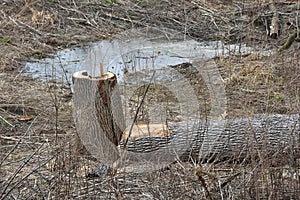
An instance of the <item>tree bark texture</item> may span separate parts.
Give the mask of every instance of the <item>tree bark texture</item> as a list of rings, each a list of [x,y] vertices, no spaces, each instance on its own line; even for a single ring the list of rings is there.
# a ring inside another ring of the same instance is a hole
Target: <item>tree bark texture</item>
[[[113,74],[108,72],[102,77],[89,77],[87,73],[83,71],[72,74],[74,94],[73,98],[74,108],[74,116],[77,132],[83,144],[90,153],[97,159],[110,164],[119,157],[119,153],[116,147],[119,143],[122,136],[122,133],[125,128],[123,113],[120,96],[117,84],[116,76]]]
[[[216,160],[222,160],[232,158],[241,160],[245,158],[249,152],[265,151],[274,152],[288,146],[295,148],[299,148],[300,132],[300,119],[298,114],[292,115],[261,115],[249,118],[243,118],[227,120],[214,120],[207,122],[199,121],[181,122],[168,125],[172,133],[165,137],[152,137],[134,138],[130,139],[126,147],[129,152],[134,152],[134,154],[129,154],[130,159],[143,159],[153,162],[157,159],[179,158],[185,160],[192,158],[199,161]]]

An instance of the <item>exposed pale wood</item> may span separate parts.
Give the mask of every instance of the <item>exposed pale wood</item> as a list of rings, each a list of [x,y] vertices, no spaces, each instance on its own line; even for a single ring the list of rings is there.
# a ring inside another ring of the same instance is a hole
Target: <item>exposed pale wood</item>
[[[100,63],[100,77],[103,77],[104,75],[104,70],[103,65],[104,64]]]
[[[160,123],[138,123],[133,126],[132,132],[130,136],[130,138],[140,138],[148,136],[157,137],[164,137],[168,136],[171,132],[166,124]],[[128,138],[130,129],[132,127],[127,127],[124,132],[122,138],[122,140],[126,140]]]

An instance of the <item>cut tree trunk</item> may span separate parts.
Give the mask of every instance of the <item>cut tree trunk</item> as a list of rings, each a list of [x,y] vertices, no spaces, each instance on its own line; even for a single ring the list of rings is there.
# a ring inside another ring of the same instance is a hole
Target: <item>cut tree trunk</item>
[[[74,93],[73,99],[74,107],[74,118],[77,131],[82,143],[92,156],[99,160],[101,160],[110,164],[119,157],[119,153],[116,147],[119,143],[122,137],[122,133],[125,128],[122,106],[116,78],[116,75],[109,72],[100,77],[89,77],[86,71],[75,72],[72,76]]]
[[[137,124],[133,126],[125,127],[120,95],[118,89],[115,75],[111,73],[107,73],[105,77],[95,78],[90,77],[84,72],[78,72],[73,75],[74,91],[74,115],[77,131],[83,143],[89,152],[102,163],[111,164],[121,157],[124,161],[124,156],[131,161],[159,163],[163,161],[167,163],[178,159],[187,160],[191,158],[201,161],[206,160],[222,160],[232,158],[239,159],[243,159],[251,152],[273,152],[286,147],[299,148],[300,130],[300,119],[298,114],[292,115],[260,115],[255,117],[226,120],[220,120],[202,121],[198,120],[184,121],[175,123]]]
[[[188,160],[192,158],[197,161],[218,160],[235,159],[242,160],[251,153],[259,153],[262,151],[269,154],[283,149],[287,147],[295,148],[299,148],[300,132],[300,119],[298,114],[292,115],[277,115],[261,115],[253,117],[227,120],[213,120],[208,122],[198,121],[183,122],[168,124],[171,134],[163,137],[149,137],[131,138],[126,146],[130,159],[135,160],[142,160],[154,162],[157,160],[170,160],[176,158],[183,160]]]

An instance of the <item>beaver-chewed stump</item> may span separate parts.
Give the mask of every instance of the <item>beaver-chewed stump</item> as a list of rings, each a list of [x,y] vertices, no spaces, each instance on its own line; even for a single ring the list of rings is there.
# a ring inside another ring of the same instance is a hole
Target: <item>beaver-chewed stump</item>
[[[113,73],[107,73],[101,77],[91,77],[85,72],[80,71],[73,74],[74,104],[74,116],[78,134],[83,144],[94,157],[103,163],[111,164],[125,154],[120,153],[126,148],[126,160],[134,160],[154,162],[170,162],[178,159],[187,160],[191,158],[201,161],[206,160],[221,160],[232,158],[239,159],[243,159],[247,156],[249,152],[273,152],[286,147],[299,148],[300,130],[300,121],[299,114],[289,115],[261,115],[253,117],[227,120],[214,120],[206,121],[196,120],[185,121],[174,123],[139,123],[125,127],[124,118],[120,94],[118,88],[116,77]]]

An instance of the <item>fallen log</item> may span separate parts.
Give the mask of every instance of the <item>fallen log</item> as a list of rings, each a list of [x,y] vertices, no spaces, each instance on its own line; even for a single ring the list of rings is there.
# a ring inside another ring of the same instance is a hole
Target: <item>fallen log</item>
[[[107,73],[104,77],[91,77],[85,72],[77,72],[73,74],[74,94],[74,115],[77,132],[82,142],[90,153],[99,161],[106,164],[111,165],[117,161],[120,157],[131,162],[150,162],[155,164],[168,163],[175,161],[176,159],[187,160],[192,158],[197,161],[218,160],[222,160],[231,158],[242,159],[246,157],[249,150],[260,151],[262,150],[267,151],[277,150],[291,144],[294,148],[299,148],[300,130],[300,119],[298,114],[290,115],[261,115],[253,117],[227,120],[213,120],[207,121],[195,120],[185,121],[174,123],[162,123],[136,124],[132,126],[125,128],[121,99],[115,75],[111,73]]]
[[[172,134],[162,137],[149,137],[131,138],[126,146],[130,159],[155,162],[159,160],[169,161],[170,162],[176,158],[183,160],[188,160],[192,158],[196,161],[201,162],[211,160],[217,161],[234,158],[236,160],[241,160],[245,158],[249,152],[265,151],[269,153],[277,151],[290,145],[290,147],[299,148],[300,132],[300,118],[298,114],[290,115],[283,115],[278,114],[274,115],[259,115],[254,117],[225,120],[213,120],[208,122],[200,121],[181,122],[168,125]],[[121,145],[122,148],[122,140]]]

